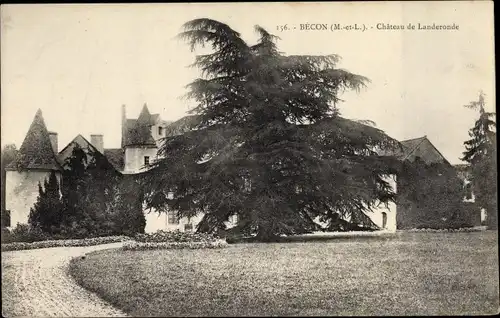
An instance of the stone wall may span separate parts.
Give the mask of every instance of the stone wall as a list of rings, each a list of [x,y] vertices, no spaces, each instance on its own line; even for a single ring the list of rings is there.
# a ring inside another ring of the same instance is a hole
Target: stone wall
[[[149,156],[150,163],[154,161],[157,155],[157,148],[147,147],[128,147],[125,149],[124,166],[124,173],[136,173],[142,171],[144,164],[144,157]]]
[[[162,213],[158,214],[155,210],[146,210],[145,213],[146,218],[146,222],[145,233],[151,233],[155,232],[159,230],[172,231],[178,230],[182,232],[190,231],[195,232],[198,224],[203,218],[203,213],[189,219],[187,218],[182,218],[178,220],[178,222],[171,223],[167,213]],[[236,218],[231,218],[230,221],[226,222],[226,226],[230,228],[236,225]],[[191,229],[185,227],[189,224],[191,224]]]
[[[21,171],[6,171],[6,209],[10,210],[11,220],[11,228],[15,227],[19,223],[27,224],[30,211],[37,199],[38,195],[38,185],[39,181],[43,185],[44,181],[50,177],[50,171],[37,170]],[[56,175],[60,183],[61,174],[58,172]]]

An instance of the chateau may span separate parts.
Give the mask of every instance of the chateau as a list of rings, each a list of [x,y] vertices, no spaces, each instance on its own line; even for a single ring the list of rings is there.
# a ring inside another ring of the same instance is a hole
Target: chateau
[[[10,215],[10,228],[14,227],[19,223],[27,223],[30,209],[36,201],[38,194],[38,182],[42,183],[54,170],[60,181],[64,161],[71,155],[73,147],[78,144],[82,148],[90,148],[103,154],[116,171],[124,175],[132,175],[145,171],[147,165],[158,159],[158,151],[162,138],[183,132],[177,130],[171,122],[163,120],[159,114],[151,114],[145,103],[137,119],[127,118],[125,104],[121,108],[121,148],[104,148],[104,135],[94,134],[90,136],[90,141],[81,135],[77,135],[71,142],[59,151],[58,142],[58,134],[47,129],[41,110],[38,110],[19,150],[19,155],[17,159],[6,167],[5,199],[5,207]],[[425,135],[424,137],[402,141],[403,151],[397,155],[401,160],[414,161],[417,157],[428,163],[448,162]],[[178,219],[173,212],[159,214],[154,211],[144,211],[146,219],[146,232],[154,232],[160,229],[169,230],[194,231],[202,216],[189,219]],[[396,204],[392,203],[387,206],[381,205],[368,215],[374,223],[381,228],[390,231],[396,231],[397,225],[404,214],[404,206],[398,206],[402,213],[396,214]],[[396,192],[396,176],[392,176],[388,181]],[[235,225],[235,218],[228,222],[228,226]],[[464,179],[464,188],[470,183]]]
[[[41,111],[38,110],[19,150],[19,155],[17,159],[6,167],[5,200],[5,207],[10,215],[10,228],[14,227],[19,223],[27,223],[30,209],[36,201],[38,194],[38,182],[42,183],[53,170],[60,181],[64,161],[70,156],[75,145],[79,145],[82,148],[90,148],[103,154],[112,166],[120,173],[124,175],[132,175],[144,171],[147,164],[157,159],[158,147],[162,138],[167,136],[165,128],[172,123],[160,118],[159,114],[151,114],[145,103],[137,119],[127,118],[125,105],[122,106],[121,148],[104,148],[104,136],[97,134],[90,135],[90,141],[81,135],[77,135],[73,140],[60,151],[58,145],[58,134],[48,130]],[[160,214],[147,210],[146,215],[146,232],[153,232],[159,229],[189,231],[193,230],[201,218],[185,219],[178,219],[174,213]]]

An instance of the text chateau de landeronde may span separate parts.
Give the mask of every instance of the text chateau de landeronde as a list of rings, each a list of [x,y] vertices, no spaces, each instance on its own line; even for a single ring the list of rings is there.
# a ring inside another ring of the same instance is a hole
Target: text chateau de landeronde
[[[412,29],[423,30],[459,30],[459,26],[458,25],[454,23],[451,25],[436,25],[436,23],[435,23],[428,25],[417,23],[417,27],[415,29],[415,25],[410,24],[406,27],[404,26],[406,25],[395,25],[380,23],[379,22],[376,26],[377,29],[382,30],[390,30],[409,29],[411,25],[413,26]]]

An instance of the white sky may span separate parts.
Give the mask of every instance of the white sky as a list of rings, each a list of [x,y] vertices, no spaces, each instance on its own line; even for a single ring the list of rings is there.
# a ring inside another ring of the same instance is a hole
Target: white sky
[[[457,163],[476,113],[461,106],[477,98],[480,89],[486,93],[487,108],[494,110],[494,68],[493,3],[485,1],[465,2],[429,2],[407,3],[386,2],[366,3],[269,4],[265,3],[228,4],[66,5],[2,5],[1,46],[1,144],[15,143],[19,148],[38,107],[42,110],[48,129],[59,133],[59,149],[63,147],[79,133],[88,138],[91,133],[103,133],[105,148],[120,147],[121,104],[126,104],[128,118],[136,118],[145,101],[153,114],[159,112],[165,120],[175,120],[183,116],[191,104],[178,98],[186,93],[185,86],[200,74],[196,69],[187,68],[194,60],[196,52],[191,53],[187,45],[174,38],[180,31],[183,23],[194,18],[206,17],[222,21],[241,33],[246,41],[254,44],[256,37],[252,28],[257,24],[281,37],[279,48],[287,54],[339,54],[343,58],[339,67],[370,78],[371,82],[365,91],[344,94],[340,109],[345,117],[372,120],[392,137],[402,140],[426,135],[451,163]],[[387,31],[370,29],[365,32],[345,31],[275,31],[278,24],[299,27],[299,23],[356,23],[376,27],[377,23],[403,24],[418,23],[459,24],[459,31]]]

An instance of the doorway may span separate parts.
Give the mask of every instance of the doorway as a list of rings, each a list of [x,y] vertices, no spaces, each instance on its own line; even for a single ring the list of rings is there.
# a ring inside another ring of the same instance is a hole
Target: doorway
[[[382,212],[382,228],[385,229],[386,229],[387,225],[387,214],[386,212]]]

